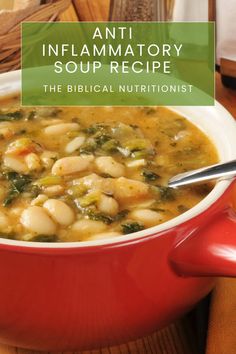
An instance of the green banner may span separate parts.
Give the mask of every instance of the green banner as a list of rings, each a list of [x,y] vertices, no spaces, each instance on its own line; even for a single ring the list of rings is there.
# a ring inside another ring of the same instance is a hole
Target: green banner
[[[214,23],[209,22],[193,23],[123,22],[34,23],[26,22],[22,24],[22,105],[36,105],[70,106],[129,105],[214,105]]]

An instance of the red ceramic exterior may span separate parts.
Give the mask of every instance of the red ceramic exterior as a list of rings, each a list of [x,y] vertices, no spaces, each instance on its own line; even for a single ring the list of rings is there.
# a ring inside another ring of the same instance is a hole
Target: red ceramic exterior
[[[187,311],[211,290],[214,280],[207,275],[236,275],[236,250],[236,237],[234,217],[226,213],[229,196],[229,189],[218,201],[202,214],[179,226],[161,233],[136,240],[112,245],[77,248],[32,248],[16,246],[0,245],[0,342],[20,347],[44,350],[66,350],[95,348],[119,343],[145,335],[167,324]]]

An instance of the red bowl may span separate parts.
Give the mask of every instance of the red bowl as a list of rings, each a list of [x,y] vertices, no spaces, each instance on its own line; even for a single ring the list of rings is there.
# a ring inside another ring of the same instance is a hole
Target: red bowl
[[[108,240],[85,242],[46,244],[0,239],[0,342],[10,345],[39,350],[58,350],[89,349],[121,343],[145,335],[166,325],[190,309],[213,288],[214,276],[236,276],[236,231],[235,214],[231,207],[232,181],[220,181],[209,195],[195,207],[178,217],[158,226],[137,233]],[[217,103],[215,107],[179,107],[174,109],[186,116],[209,134],[218,149],[222,161],[236,158],[236,124],[228,112]],[[11,92],[19,88],[19,72],[0,75],[0,85],[3,91],[11,82]]]

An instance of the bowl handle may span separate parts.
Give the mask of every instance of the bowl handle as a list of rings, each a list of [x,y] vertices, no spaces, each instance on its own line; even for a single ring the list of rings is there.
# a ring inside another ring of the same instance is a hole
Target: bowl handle
[[[210,221],[208,225],[199,229],[193,233],[183,241],[176,245],[174,249],[171,251],[169,261],[174,269],[179,275],[186,276],[213,276],[236,277],[236,213],[231,207],[222,214],[216,215],[215,219]]]

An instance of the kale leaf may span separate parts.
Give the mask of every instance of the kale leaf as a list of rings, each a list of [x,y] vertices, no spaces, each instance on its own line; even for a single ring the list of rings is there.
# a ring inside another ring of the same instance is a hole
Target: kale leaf
[[[55,235],[45,235],[41,234],[43,235],[37,235],[35,236],[31,239],[28,241],[39,242],[54,242],[58,241],[58,237]]]
[[[160,195],[160,199],[163,201],[172,201],[176,199],[175,194],[175,190],[172,188],[164,186],[158,186],[159,191]]]
[[[110,216],[103,213],[97,212],[88,208],[89,209],[85,209],[84,212],[89,218],[89,219],[103,222],[108,225],[114,222],[117,222],[121,220],[126,217],[129,212],[128,210],[122,210],[119,212],[113,217]]]
[[[121,225],[123,233],[126,234],[132,233],[140,231],[144,229],[144,226],[137,222],[129,222],[125,223]]]
[[[142,176],[144,177],[146,182],[156,181],[156,180],[160,178],[160,176],[154,172],[150,170],[146,170],[146,169],[142,171]]]
[[[13,201],[15,199],[23,192],[24,192],[26,188],[31,181],[31,177],[26,175],[22,175],[15,172],[6,172],[8,173],[4,173],[5,178],[10,182],[10,186],[6,197],[3,202],[3,206],[5,207],[10,205]]]
[[[22,119],[24,116],[22,111],[20,110],[18,110],[14,112],[4,113],[0,113],[0,122],[7,121],[13,121]]]

